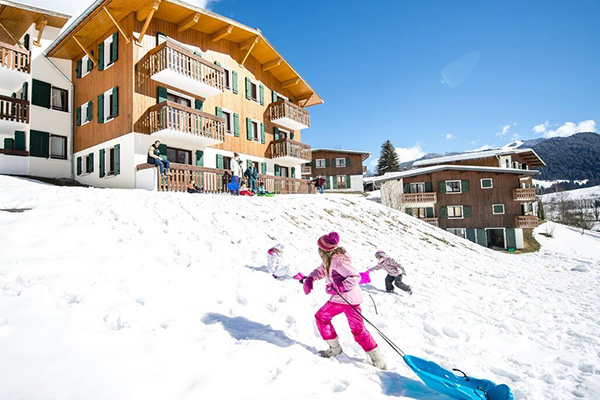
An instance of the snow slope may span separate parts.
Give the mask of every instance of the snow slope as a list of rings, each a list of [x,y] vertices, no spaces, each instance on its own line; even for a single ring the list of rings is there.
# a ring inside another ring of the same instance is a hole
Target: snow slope
[[[546,202],[551,202],[555,200],[560,193],[564,193],[566,197],[566,200],[596,199],[600,198],[600,186],[594,186],[555,193],[550,193],[542,195],[542,199]]]
[[[517,399],[596,399],[600,390],[600,239],[557,226],[552,239],[537,235],[543,246],[539,253],[520,255],[493,252],[359,196],[326,195],[255,198],[84,188],[61,188],[1,175],[0,209],[32,208],[20,213],[0,212],[0,399],[194,399],[212,397],[227,399],[366,398],[447,399],[427,389],[399,358],[375,333],[391,371],[382,373],[365,362],[365,354],[353,340],[343,316],[333,319],[345,353],[334,359],[321,359],[315,352],[325,347],[312,320],[315,312],[328,298],[320,281],[310,296],[305,296],[296,280],[277,281],[264,271],[266,248],[281,241],[292,269],[308,273],[319,264],[315,243],[319,235],[336,229],[359,270],[374,265],[374,251],[379,248],[404,261],[415,295],[384,293],[384,272],[372,273],[373,283],[363,287],[377,305],[378,315],[368,295],[362,308],[367,316],[406,352],[513,387]]]

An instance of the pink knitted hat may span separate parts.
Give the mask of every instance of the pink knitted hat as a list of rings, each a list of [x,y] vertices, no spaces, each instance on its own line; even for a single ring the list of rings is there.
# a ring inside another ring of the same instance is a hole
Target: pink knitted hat
[[[328,252],[336,249],[339,242],[339,234],[335,232],[331,232],[328,234],[324,235],[319,238],[317,243],[319,247],[323,250]]]

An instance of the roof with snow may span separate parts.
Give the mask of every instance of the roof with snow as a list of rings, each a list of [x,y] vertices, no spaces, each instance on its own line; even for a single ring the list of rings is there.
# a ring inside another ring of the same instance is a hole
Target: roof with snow
[[[333,152],[342,153],[355,154],[359,154],[363,156],[363,161],[370,157],[372,153],[368,152],[355,150],[335,149],[321,148],[315,148],[317,149],[312,149],[312,153],[319,152]]]
[[[461,165],[434,165],[436,166],[431,166],[404,171],[388,173],[381,176],[363,178],[364,183],[391,181],[392,180],[398,180],[403,178],[416,176],[445,170],[468,171],[484,172],[501,173],[514,174],[526,176],[533,176],[538,174],[540,172],[533,170],[528,170],[508,168]]]
[[[429,165],[449,163],[451,162],[469,160],[503,156],[504,155],[518,154],[525,159],[528,165],[533,166],[544,166],[546,165],[533,149],[520,149],[508,148],[503,148],[476,152],[472,152],[449,156],[420,160],[413,163],[413,166],[418,167],[429,166]]]

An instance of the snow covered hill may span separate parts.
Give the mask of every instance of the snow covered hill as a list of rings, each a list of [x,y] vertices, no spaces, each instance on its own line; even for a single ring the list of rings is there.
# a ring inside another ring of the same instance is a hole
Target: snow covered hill
[[[315,350],[325,348],[314,324],[313,314],[328,298],[320,281],[310,296],[305,296],[296,280],[276,281],[264,270],[266,249],[280,241],[293,270],[309,272],[319,264],[315,243],[320,235],[336,229],[359,270],[374,265],[374,250],[381,248],[402,261],[408,272],[407,283],[413,285],[414,295],[384,293],[384,272],[372,273],[373,283],[363,288],[376,302],[378,315],[368,295],[363,306],[364,313],[408,354],[414,354],[512,387],[517,399],[597,399],[600,387],[600,240],[557,225],[553,239],[535,234],[543,247],[539,253],[514,255],[490,251],[359,196],[280,196],[268,199],[83,188],[61,188],[1,175],[0,209],[31,209],[20,212],[0,212],[0,399],[295,399],[366,398],[447,399],[427,389],[386,344],[374,333],[392,370],[384,373],[367,364],[365,354],[353,340],[343,316],[333,319],[345,353],[332,360],[318,357]]]

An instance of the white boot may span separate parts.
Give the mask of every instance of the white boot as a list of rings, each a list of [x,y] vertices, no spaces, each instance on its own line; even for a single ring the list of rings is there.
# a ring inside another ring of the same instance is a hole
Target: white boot
[[[338,338],[337,338],[330,340],[326,340],[327,344],[329,345],[329,349],[320,351],[319,353],[322,357],[329,358],[338,355],[342,353],[342,349],[339,343]]]
[[[387,366],[380,352],[378,347],[366,353],[369,355],[369,356],[374,366],[380,369],[384,370],[388,370]]]

